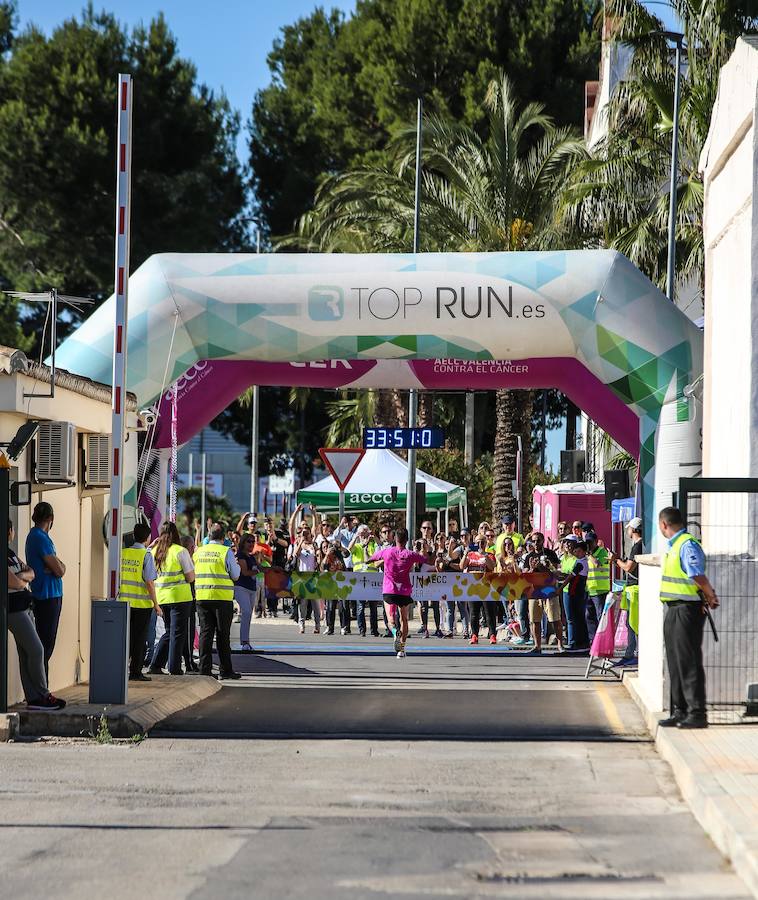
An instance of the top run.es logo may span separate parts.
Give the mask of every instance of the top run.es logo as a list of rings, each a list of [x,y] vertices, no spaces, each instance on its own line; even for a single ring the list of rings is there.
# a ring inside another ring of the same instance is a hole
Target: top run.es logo
[[[342,288],[337,286],[317,285],[310,288],[308,295],[308,310],[310,318],[315,321],[336,321],[342,319],[344,315],[344,296]]]

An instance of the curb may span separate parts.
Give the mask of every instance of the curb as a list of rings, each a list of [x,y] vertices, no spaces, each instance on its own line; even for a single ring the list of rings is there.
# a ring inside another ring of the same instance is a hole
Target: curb
[[[640,710],[660,755],[671,767],[677,784],[685,801],[701,826],[724,856],[730,860],[735,871],[753,896],[758,899],[758,823],[739,806],[738,798],[729,795],[699,755],[691,749],[687,734],[675,729],[660,728],[657,723],[661,714],[648,709],[637,688],[637,678],[626,676],[623,683]]]
[[[41,737],[45,736],[68,737],[90,736],[99,725],[101,716],[105,716],[110,733],[115,738],[129,738],[147,733],[157,724],[173,714],[184,710],[220,691],[222,686],[217,680],[204,676],[194,676],[172,680],[172,676],[154,676],[157,689],[154,696],[147,696],[126,704],[110,706],[71,701],[64,711],[50,712],[21,710],[14,714],[19,724],[18,734],[27,737]],[[60,691],[60,695],[65,699],[67,691]]]
[[[19,729],[19,715],[16,713],[4,713],[0,715],[0,743],[12,741],[18,735]]]

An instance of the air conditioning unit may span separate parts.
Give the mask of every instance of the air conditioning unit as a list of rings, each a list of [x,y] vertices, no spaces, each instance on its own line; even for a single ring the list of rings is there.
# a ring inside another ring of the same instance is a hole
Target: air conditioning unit
[[[110,436],[99,434],[87,434],[85,438],[85,457],[84,480],[85,487],[98,488],[110,487],[111,482],[110,473]]]
[[[53,483],[57,482],[74,483],[76,479],[76,428],[71,422],[42,422],[37,430],[35,449],[35,469],[34,480],[38,483]]]

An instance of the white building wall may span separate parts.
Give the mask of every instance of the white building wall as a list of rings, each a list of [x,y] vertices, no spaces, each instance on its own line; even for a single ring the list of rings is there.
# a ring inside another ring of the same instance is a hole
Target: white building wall
[[[11,509],[11,517],[16,527],[15,551],[24,559],[25,540],[30,528],[33,505],[42,500],[51,503],[56,514],[51,536],[58,555],[66,566],[62,612],[55,651],[50,661],[49,687],[54,692],[72,684],[88,680],[89,667],[91,599],[105,597],[106,566],[103,524],[106,508],[105,489],[95,491],[83,489],[79,466],[76,485],[47,490],[39,485],[33,485],[32,505]],[[79,433],[111,433],[111,404],[57,386],[54,399],[24,399],[23,391],[45,393],[49,387],[21,374],[10,375],[0,372],[0,442],[10,441],[20,426],[29,418],[72,422]],[[14,639],[9,635],[9,705],[24,700],[18,672],[18,661]],[[11,471],[12,481],[31,479],[31,448],[23,452]],[[126,442],[133,449],[128,462],[128,471],[136,471],[136,439]],[[130,426],[136,425],[136,415],[130,413]]]
[[[704,231],[706,270],[704,408],[704,474],[708,476],[758,476],[755,444],[758,439],[758,361],[754,347],[758,309],[756,283],[758,268],[758,236],[756,232],[755,183],[757,175],[755,113],[758,84],[758,48],[751,40],[738,39],[733,55],[720,74],[718,96],[706,145],[700,161],[705,187]]]

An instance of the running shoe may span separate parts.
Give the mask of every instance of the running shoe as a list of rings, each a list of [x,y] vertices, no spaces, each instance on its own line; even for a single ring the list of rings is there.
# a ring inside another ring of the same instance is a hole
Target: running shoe
[[[66,705],[66,701],[58,698],[51,694],[48,694],[47,696],[30,703],[27,703],[27,709],[30,710],[49,711],[62,710]]]
[[[401,650],[404,650],[404,643],[402,640],[401,630],[397,630],[395,634],[394,643],[394,649],[396,653],[400,654]]]
[[[240,647],[241,651],[246,652],[252,652],[253,648],[249,642],[242,642]]]
[[[524,645],[527,643],[525,638],[521,637],[523,636],[519,636],[515,638],[510,642],[514,645]]]
[[[341,635],[343,635],[343,636],[347,634],[347,630],[345,627],[341,627],[340,630]]]
[[[489,642],[492,646],[497,644],[497,638],[495,634],[491,634],[489,638]]]
[[[477,634],[473,634],[469,642],[471,645],[475,645],[479,643],[479,639]]]
[[[320,634],[320,627],[319,625],[315,625],[314,628],[314,634]]]
[[[299,623],[299,632],[300,634],[304,634],[305,627],[303,622]]]
[[[397,658],[405,658],[406,656],[405,650],[403,649],[402,649],[397,652]]]
[[[417,634],[422,635],[427,629],[423,625],[417,630]]]
[[[424,629],[422,633],[423,638],[428,639],[429,637],[429,633],[428,629]]]
[[[444,635],[441,629],[437,628],[434,633],[435,638],[442,638],[445,636]]]
[[[441,636],[445,639],[452,639],[454,638],[454,634],[453,632],[449,632]]]

